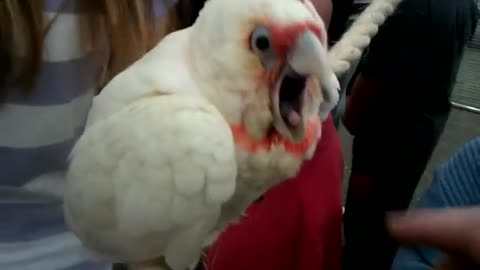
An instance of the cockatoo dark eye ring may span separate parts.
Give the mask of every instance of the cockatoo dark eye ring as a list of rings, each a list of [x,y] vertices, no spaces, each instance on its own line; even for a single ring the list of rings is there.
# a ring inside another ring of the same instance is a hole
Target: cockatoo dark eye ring
[[[251,32],[250,43],[251,48],[254,52],[261,53],[265,53],[269,51],[270,49],[270,42],[269,33],[267,29],[263,26],[258,26]]]

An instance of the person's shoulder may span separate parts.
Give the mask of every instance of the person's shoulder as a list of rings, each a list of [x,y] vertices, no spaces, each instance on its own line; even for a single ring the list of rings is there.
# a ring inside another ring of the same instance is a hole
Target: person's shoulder
[[[471,160],[474,159],[478,159],[480,156],[480,137],[477,137],[473,139],[464,144],[457,153],[457,155],[462,156],[469,157],[467,158]]]
[[[179,1],[180,0],[149,0],[152,1],[152,5],[153,11],[155,16],[162,16],[166,15],[167,11],[175,6],[176,6]]]
[[[79,1],[81,0],[73,0],[69,1],[61,0],[44,0],[43,3],[43,11],[49,13],[57,13],[59,12],[68,14],[77,13],[82,13],[86,11],[85,9],[88,5],[84,5]]]
[[[464,156],[470,160],[476,160],[477,162],[480,161],[480,137],[478,137],[468,142],[459,150],[458,154]]]
[[[443,172],[449,175],[466,176],[470,178],[475,178],[480,177],[480,136],[468,142],[463,145],[443,167]]]

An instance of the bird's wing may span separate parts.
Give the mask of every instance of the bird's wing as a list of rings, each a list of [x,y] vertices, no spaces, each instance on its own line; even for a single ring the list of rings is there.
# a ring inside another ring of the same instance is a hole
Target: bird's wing
[[[202,243],[217,223],[222,204],[232,196],[235,188],[236,168],[233,139],[229,126],[214,106],[202,98],[185,95],[160,95],[139,100],[112,115],[89,126],[74,148],[71,157],[65,194],[65,212],[67,222],[89,250],[113,260],[126,261],[142,261],[163,255],[172,269],[185,269],[200,253]]]

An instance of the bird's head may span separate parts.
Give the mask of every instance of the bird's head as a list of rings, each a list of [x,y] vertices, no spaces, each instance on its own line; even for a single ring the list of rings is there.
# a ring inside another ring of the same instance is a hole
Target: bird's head
[[[319,122],[318,116],[321,103],[330,101],[330,88],[332,78],[338,83],[327,62],[327,38],[324,23],[307,0],[209,0],[192,29],[192,45],[196,52],[195,57],[198,71],[206,81],[215,82],[210,88],[217,89],[209,95],[216,102],[238,133],[244,133],[242,136],[254,141],[263,142],[266,146],[280,142],[300,147],[300,153],[312,141],[318,137]]]

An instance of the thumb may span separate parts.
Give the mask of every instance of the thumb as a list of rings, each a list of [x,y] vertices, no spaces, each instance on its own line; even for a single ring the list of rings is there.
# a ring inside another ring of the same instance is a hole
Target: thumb
[[[480,252],[480,208],[448,208],[450,209],[435,210],[429,209],[417,210],[409,212],[401,216],[396,215],[387,219],[387,224],[393,237],[406,244],[426,245],[435,247],[454,254],[463,254],[472,258],[479,262]]]

